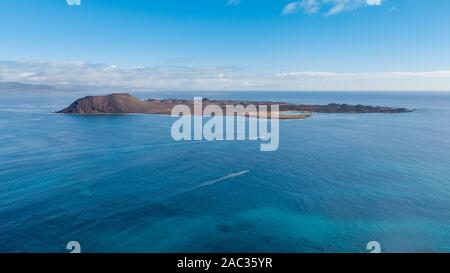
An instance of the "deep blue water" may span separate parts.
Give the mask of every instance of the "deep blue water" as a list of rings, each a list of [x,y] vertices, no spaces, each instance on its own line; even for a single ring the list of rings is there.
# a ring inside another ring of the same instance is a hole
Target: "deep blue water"
[[[401,114],[316,114],[312,119],[282,121],[280,125],[280,149],[275,152],[260,152],[258,141],[208,142],[174,142],[169,133],[174,118],[154,115],[76,116],[52,114],[84,94],[0,94],[0,252],[64,252],[68,241],[80,241],[83,252],[366,252],[367,241],[380,241],[383,252],[450,252],[450,93],[264,92],[205,92],[204,97],[267,100],[308,103],[339,102],[417,108],[417,112]],[[157,97],[193,98],[194,93],[136,93],[140,98]]]

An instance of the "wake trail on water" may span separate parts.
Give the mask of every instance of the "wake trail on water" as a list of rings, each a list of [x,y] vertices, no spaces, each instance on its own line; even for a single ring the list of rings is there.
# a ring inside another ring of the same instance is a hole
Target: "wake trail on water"
[[[166,201],[173,198],[196,190],[202,188],[213,185],[220,182],[233,178],[244,175],[250,172],[250,170],[247,170],[243,171],[235,173],[231,173],[227,175],[220,178],[208,181],[201,184],[200,185],[189,188],[176,194],[171,196],[164,200],[162,201]]]
[[[246,170],[241,172],[236,173],[232,173],[220,178],[205,182],[199,185],[186,190],[185,191],[185,192],[189,192],[200,188],[212,185],[225,180],[243,175],[250,172],[250,170]]]
[[[168,197],[164,198],[161,200],[146,205],[133,208],[133,221],[135,221],[137,217],[142,217],[146,219],[149,217],[154,217],[152,220],[156,222],[171,217],[176,217],[190,212],[187,210],[183,210],[185,209],[184,205],[179,203],[175,198],[199,189],[213,185],[223,181],[244,175],[250,172],[250,170],[246,170],[241,172],[231,173],[222,177],[212,180],[203,183],[197,186],[192,187]],[[129,210],[125,210],[125,211],[115,214],[115,218],[125,217],[131,215]],[[111,217],[106,218],[111,220]]]

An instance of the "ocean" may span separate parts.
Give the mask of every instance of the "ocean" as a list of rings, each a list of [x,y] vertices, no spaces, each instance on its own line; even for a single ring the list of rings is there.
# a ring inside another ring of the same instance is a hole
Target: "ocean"
[[[382,252],[450,252],[450,93],[416,92],[267,92],[164,92],[132,93],[141,98],[192,98],[197,95],[214,99],[270,100],[311,104],[345,103],[415,108],[415,112],[398,114],[316,114],[310,119],[280,121],[280,146],[276,152],[261,152],[259,141],[198,141],[174,142],[170,133],[174,117],[155,115],[72,116],[53,113],[85,95],[80,93],[0,94],[0,252],[68,252],[66,246],[69,241],[78,241],[83,252],[368,252],[366,246],[369,241],[379,241]]]

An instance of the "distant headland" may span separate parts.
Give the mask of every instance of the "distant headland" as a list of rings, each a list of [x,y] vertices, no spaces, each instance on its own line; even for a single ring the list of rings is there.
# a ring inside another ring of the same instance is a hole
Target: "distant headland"
[[[88,96],[77,100],[68,107],[56,113],[71,114],[96,115],[101,114],[157,114],[170,115],[173,108],[177,105],[186,105],[192,109],[194,105],[194,100],[174,99],[153,99],[141,100],[127,93],[115,93],[110,95],[100,96]],[[245,107],[249,105],[260,106],[265,105],[269,107],[273,105],[279,105],[279,113],[278,115],[280,119],[301,119],[310,117],[314,113],[402,113],[411,112],[412,110],[406,108],[402,108],[375,106],[353,105],[331,103],[327,105],[315,105],[297,104],[269,101],[226,100],[210,100],[205,98],[202,102],[202,106],[215,105],[219,105],[224,111],[227,105],[241,105]],[[246,116],[252,116],[252,113],[246,113]]]

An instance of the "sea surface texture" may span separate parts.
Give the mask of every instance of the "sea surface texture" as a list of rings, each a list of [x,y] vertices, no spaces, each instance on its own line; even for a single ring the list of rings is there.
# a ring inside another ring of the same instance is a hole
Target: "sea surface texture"
[[[52,113],[67,106],[77,98],[88,94],[0,94],[0,252],[68,252],[66,246],[69,241],[79,241],[83,252],[368,252],[366,246],[369,241],[379,241],[382,252],[450,252],[450,93],[328,92],[246,92],[162,93],[132,93],[141,98],[192,98],[196,95],[217,99],[273,100],[286,102],[327,104],[331,102],[416,108],[416,112],[397,114],[316,114],[311,119],[280,121],[280,148],[274,152],[260,152],[260,141],[205,141],[175,142],[171,136],[171,126],[176,119],[168,116],[144,115],[73,116]]]

